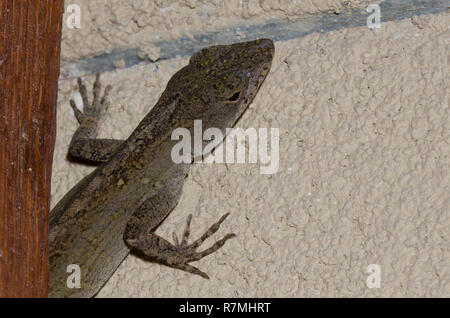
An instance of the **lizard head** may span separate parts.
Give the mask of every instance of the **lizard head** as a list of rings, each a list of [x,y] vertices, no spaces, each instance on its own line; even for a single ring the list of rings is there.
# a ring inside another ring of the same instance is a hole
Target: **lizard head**
[[[202,119],[204,128],[215,127],[223,130],[228,127],[232,127],[246,109],[253,99],[269,71],[274,53],[274,46],[272,41],[268,39],[260,39],[254,41],[244,42],[228,45],[211,46],[203,49],[192,56],[189,63],[190,71],[194,71],[199,86],[195,90],[198,102],[194,113],[197,119]]]

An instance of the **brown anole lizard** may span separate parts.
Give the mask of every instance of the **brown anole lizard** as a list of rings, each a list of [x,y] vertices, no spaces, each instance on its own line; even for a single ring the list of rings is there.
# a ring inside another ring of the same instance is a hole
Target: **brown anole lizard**
[[[93,102],[89,102],[85,85],[79,78],[79,88],[84,104],[84,110],[80,111],[71,100],[71,105],[80,124],[71,141],[69,148],[69,156],[101,164],[94,171],[85,177],[66,194],[50,213],[49,248],[50,276],[50,297],[90,297],[96,294],[131,250],[145,258],[155,260],[166,265],[208,278],[206,274],[190,264],[218,250],[233,234],[228,234],[203,252],[196,251],[202,242],[216,232],[228,214],[226,214],[195,242],[188,244],[191,215],[187,218],[187,225],[180,243],[174,234],[174,245],[154,233],[155,229],[167,216],[178,202],[184,182],[190,167],[189,163],[174,163],[171,159],[171,151],[176,141],[172,140],[171,134],[174,129],[182,127],[188,129],[193,133],[194,120],[202,120],[203,129],[218,128],[225,133],[225,129],[233,126],[251,102],[270,69],[274,52],[272,40],[260,39],[255,41],[209,47],[201,50],[191,57],[188,65],[179,70],[169,81],[165,90],[156,104],[126,140],[96,139],[99,120],[107,109],[109,85],[105,90],[104,96],[100,98],[101,86],[98,74],[93,89]],[[69,288],[67,284],[67,267],[72,264],[78,265],[81,272],[81,288]]]

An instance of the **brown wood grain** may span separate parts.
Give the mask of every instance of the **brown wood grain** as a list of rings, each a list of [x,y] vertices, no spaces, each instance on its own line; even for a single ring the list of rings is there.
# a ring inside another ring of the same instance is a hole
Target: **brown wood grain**
[[[48,289],[48,276],[47,259],[48,243],[47,238],[51,172],[52,161],[55,138],[55,120],[57,89],[57,81],[59,76],[61,27],[64,4],[63,0],[0,0],[0,297],[46,297]]]

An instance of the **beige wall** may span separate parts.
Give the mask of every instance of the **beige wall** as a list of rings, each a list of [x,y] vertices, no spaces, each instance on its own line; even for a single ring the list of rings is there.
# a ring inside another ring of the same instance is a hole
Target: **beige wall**
[[[450,296],[450,199],[449,40],[449,13],[443,13],[384,23],[376,32],[363,27],[309,35],[298,39],[275,43],[276,53],[271,71],[252,104],[235,127],[274,127],[280,130],[280,171],[271,175],[260,175],[258,164],[198,164],[193,166],[185,184],[180,202],[156,233],[170,239],[173,231],[182,233],[188,213],[194,214],[191,237],[195,238],[227,211],[231,214],[217,234],[206,242],[205,248],[226,233],[235,232],[237,236],[216,253],[194,264],[211,276],[208,280],[129,256],[98,295],[110,297],[239,297],[446,296]],[[157,30],[162,13],[143,8],[148,1],[105,1],[79,1],[90,8],[89,15],[98,17],[81,31],[93,41],[80,41],[73,32],[65,28],[64,59],[76,58],[120,46],[145,43],[146,29]],[[172,74],[189,61],[186,57],[118,70],[102,74],[103,83],[113,85],[111,110],[101,135],[125,139],[157,100]],[[174,24],[173,39],[183,32],[195,32],[205,21],[191,13],[205,10],[217,17],[217,29],[222,28],[228,20],[264,19],[272,13],[279,18],[290,18],[288,11],[302,13],[341,6],[341,1],[319,1],[316,6],[300,5],[293,10],[288,10],[293,3],[282,5],[280,10],[272,6],[231,10],[227,7],[206,5],[204,1],[191,1],[193,8],[181,6],[174,1],[160,1],[160,9],[171,5],[169,22]],[[65,155],[70,138],[77,126],[68,102],[76,88],[76,80],[60,80],[57,141],[54,161],[52,205],[91,169],[67,162]],[[130,39],[125,29],[112,36],[113,31],[99,32],[113,21],[123,24],[140,13],[148,24]],[[366,288],[368,264],[379,264],[382,272],[381,289]],[[166,28],[161,36],[170,39]],[[195,19],[187,28],[187,18]]]

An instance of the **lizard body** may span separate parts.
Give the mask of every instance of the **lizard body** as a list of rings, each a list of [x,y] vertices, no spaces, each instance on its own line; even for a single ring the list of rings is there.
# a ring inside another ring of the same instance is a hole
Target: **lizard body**
[[[101,87],[98,74],[93,89],[93,102],[89,104],[85,87],[79,78],[79,87],[85,107],[83,112],[79,111],[72,100],[71,105],[80,124],[70,143],[69,156],[102,164],[84,178],[65,195],[50,213],[49,247],[50,275],[50,297],[92,297],[98,292],[131,250],[142,256],[207,278],[206,274],[187,263],[198,260],[220,248],[233,234],[228,234],[210,248],[202,252],[196,252],[199,245],[215,232],[228,214],[224,216],[193,244],[187,245],[191,216],[188,217],[187,224],[181,243],[175,237],[175,245],[153,233],[156,228],[177,204],[190,163],[175,164],[171,158],[171,151],[176,142],[171,139],[172,130],[181,127],[188,128],[193,136],[194,120],[201,119],[204,129],[212,127],[218,128],[224,132],[227,127],[232,127],[251,102],[270,69],[274,51],[273,42],[267,39],[205,48],[192,56],[188,65],[179,70],[169,81],[165,90],[156,104],[140,123],[127,140],[97,139],[98,121],[108,106],[107,95],[110,87],[106,88],[104,97],[100,98]],[[81,288],[67,288],[67,266],[71,264],[77,264],[81,270]]]

